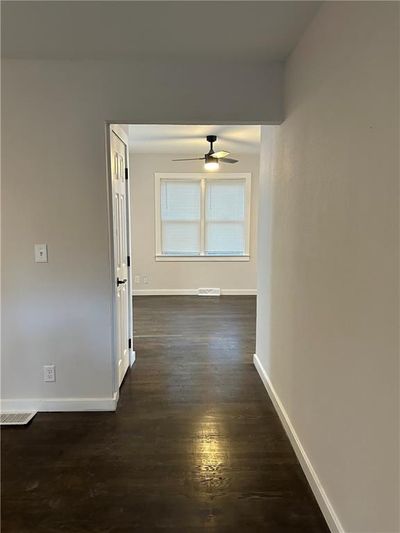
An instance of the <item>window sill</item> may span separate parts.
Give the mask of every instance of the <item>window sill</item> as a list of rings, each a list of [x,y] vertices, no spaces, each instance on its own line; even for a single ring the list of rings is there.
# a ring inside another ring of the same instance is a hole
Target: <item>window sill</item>
[[[250,260],[250,255],[232,256],[174,256],[158,255],[155,257],[156,261],[165,262],[245,262]]]

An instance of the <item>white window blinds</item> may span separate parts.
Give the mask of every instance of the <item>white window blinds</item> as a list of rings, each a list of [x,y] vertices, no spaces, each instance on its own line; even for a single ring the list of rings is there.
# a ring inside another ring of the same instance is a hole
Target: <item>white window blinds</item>
[[[162,253],[165,255],[199,255],[201,251],[200,241],[201,219],[201,182],[193,180],[162,180],[160,193],[161,203],[161,211],[162,233],[161,237],[162,247]]]
[[[230,180],[226,179],[222,180],[214,179],[216,180],[206,180],[205,241],[205,255],[243,255],[245,252],[245,179],[240,179]]]
[[[250,174],[223,173],[211,176],[193,173],[188,175],[170,174],[156,174],[156,236],[157,256],[171,256],[216,257],[248,257],[249,244],[250,190]]]

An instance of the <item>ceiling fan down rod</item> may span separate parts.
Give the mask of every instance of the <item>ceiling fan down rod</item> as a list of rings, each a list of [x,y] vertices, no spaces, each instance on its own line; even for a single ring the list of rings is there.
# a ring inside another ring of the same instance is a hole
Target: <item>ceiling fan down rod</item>
[[[217,136],[215,135],[208,135],[206,138],[207,140],[210,144],[210,149],[208,153],[209,154],[210,154],[214,153],[213,146],[214,142],[216,142],[217,138]]]

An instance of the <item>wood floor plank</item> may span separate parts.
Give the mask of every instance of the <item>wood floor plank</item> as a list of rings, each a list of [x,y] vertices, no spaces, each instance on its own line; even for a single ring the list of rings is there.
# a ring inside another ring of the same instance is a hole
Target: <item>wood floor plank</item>
[[[255,297],[240,296],[206,297],[179,296],[157,297],[135,297],[134,309],[135,346],[137,361],[123,383],[117,413],[40,413],[27,428],[4,428],[2,435],[2,533],[79,533],[183,532],[215,532],[324,533],[329,531],[272,405],[252,363],[255,346]]]

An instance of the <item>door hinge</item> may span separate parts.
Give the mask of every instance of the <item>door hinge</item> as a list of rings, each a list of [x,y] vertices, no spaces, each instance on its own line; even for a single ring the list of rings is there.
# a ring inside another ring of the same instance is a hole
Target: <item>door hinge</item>
[[[128,348],[131,349],[132,347],[132,340],[133,339],[129,338],[128,343]]]
[[[125,168],[125,179],[128,180],[128,168]]]
[[[127,256],[127,266],[130,267],[131,265],[131,260],[130,256]]]

